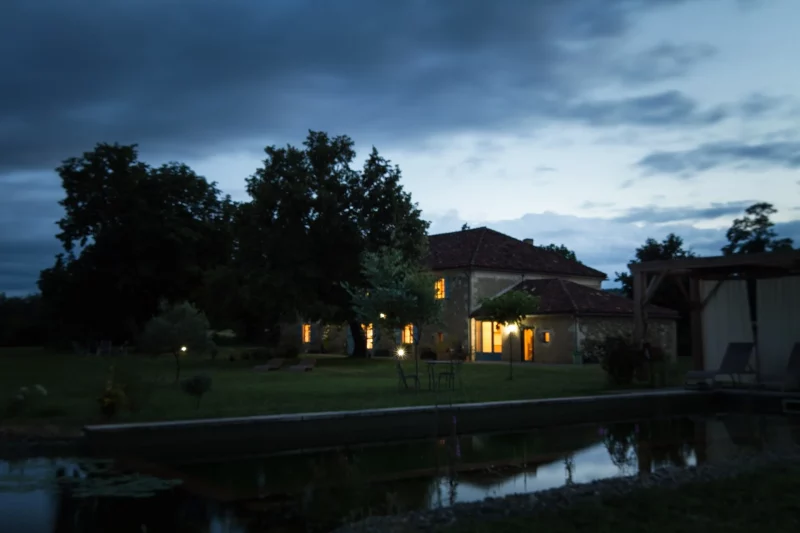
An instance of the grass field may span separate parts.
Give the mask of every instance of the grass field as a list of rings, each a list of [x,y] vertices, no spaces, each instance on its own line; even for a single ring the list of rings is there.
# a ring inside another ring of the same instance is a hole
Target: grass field
[[[475,523],[442,530],[442,533],[506,533],[537,530],[552,533],[575,533],[589,531],[599,533],[674,533],[750,533],[756,531],[768,531],[772,533],[788,533],[800,530],[800,513],[797,506],[797,495],[800,490],[800,467],[794,464],[747,474],[731,479],[693,484],[677,489],[646,489],[626,497],[610,497],[597,504],[587,504],[537,515],[533,518],[511,519],[481,524]]]
[[[136,413],[124,410],[114,418],[118,421],[164,420],[204,417],[225,417],[267,414],[360,409],[445,403],[512,400],[593,394],[609,390],[604,372],[597,366],[554,366],[514,365],[514,381],[508,381],[508,366],[503,364],[468,364],[463,367],[463,389],[453,392],[399,391],[397,374],[392,361],[376,360],[357,360],[334,356],[315,356],[319,363],[311,373],[295,373],[284,370],[266,373],[252,371],[254,365],[263,363],[250,360],[229,361],[226,354],[215,360],[187,357],[182,364],[182,378],[204,373],[213,377],[212,390],[202,400],[199,406],[174,383],[174,362],[171,356],[132,356],[107,358],[48,353],[41,349],[0,349],[0,402],[5,402],[23,386],[43,385],[48,395],[37,399],[20,415],[8,419],[4,405],[0,403],[0,424],[47,423],[72,427],[106,420],[100,413],[97,399],[103,392],[112,364],[119,384],[130,386],[132,399],[139,407]],[[420,363],[422,389],[427,388],[425,364]],[[413,372],[414,361],[405,361],[406,372]]]

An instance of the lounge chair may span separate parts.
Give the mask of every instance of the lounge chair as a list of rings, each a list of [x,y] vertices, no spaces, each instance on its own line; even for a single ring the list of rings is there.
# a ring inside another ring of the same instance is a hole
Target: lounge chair
[[[729,343],[725,352],[718,370],[704,371],[691,371],[687,373],[684,384],[688,387],[697,387],[701,384],[713,387],[716,383],[717,376],[728,376],[734,385],[741,384],[741,379],[742,375],[751,375],[755,374],[750,364],[750,359],[752,355],[754,346],[753,342],[735,342]]]
[[[408,384],[408,380],[413,380],[417,390],[419,387],[419,379],[417,374],[406,374],[401,365],[399,361],[395,363],[398,375],[398,387],[402,390],[407,390],[410,388]]]
[[[305,372],[312,371],[316,364],[316,359],[302,359],[298,364],[288,367],[288,370],[293,371]]]
[[[800,389],[800,342],[795,342],[789,356],[785,375],[770,375],[762,376],[760,385],[770,388],[778,388],[783,391]]]
[[[266,371],[266,372],[278,370],[282,367],[284,363],[284,359],[280,358],[271,358],[266,364],[253,367],[253,370],[258,371]]]

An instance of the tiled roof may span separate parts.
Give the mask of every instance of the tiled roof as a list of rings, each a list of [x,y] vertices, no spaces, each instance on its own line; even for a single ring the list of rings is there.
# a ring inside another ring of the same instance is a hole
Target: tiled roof
[[[597,289],[562,279],[524,280],[509,290],[520,290],[539,297],[540,301],[539,314],[564,314],[618,316],[632,316],[634,308],[633,300],[601,289]],[[652,305],[646,306],[648,316],[656,318],[678,318],[678,312],[669,309]],[[480,308],[474,312],[472,316],[480,316]]]
[[[525,242],[485,227],[429,236],[429,246],[428,267],[433,270],[441,270],[457,268],[474,268],[490,270],[552,274],[606,279],[604,273],[575,261],[571,261],[559,254]]]

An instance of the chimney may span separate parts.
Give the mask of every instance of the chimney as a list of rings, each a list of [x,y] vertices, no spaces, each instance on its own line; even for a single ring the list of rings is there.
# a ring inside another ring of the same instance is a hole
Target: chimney
[[[523,243],[533,246],[534,244],[534,240],[531,238],[525,238],[524,240],[523,238]]]

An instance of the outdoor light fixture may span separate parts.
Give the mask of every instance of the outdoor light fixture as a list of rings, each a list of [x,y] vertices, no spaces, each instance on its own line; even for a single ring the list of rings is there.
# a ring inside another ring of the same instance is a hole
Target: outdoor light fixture
[[[401,358],[405,356],[405,351],[403,348],[399,348],[397,351],[397,356]]]
[[[515,333],[517,330],[517,325],[515,324],[509,324],[505,326],[506,332],[510,334],[513,333]]]
[[[185,352],[187,351],[187,347],[185,346],[183,346],[180,348],[181,352]]]
[[[382,319],[385,319],[386,317],[387,316],[383,313],[380,313],[379,317]]]

